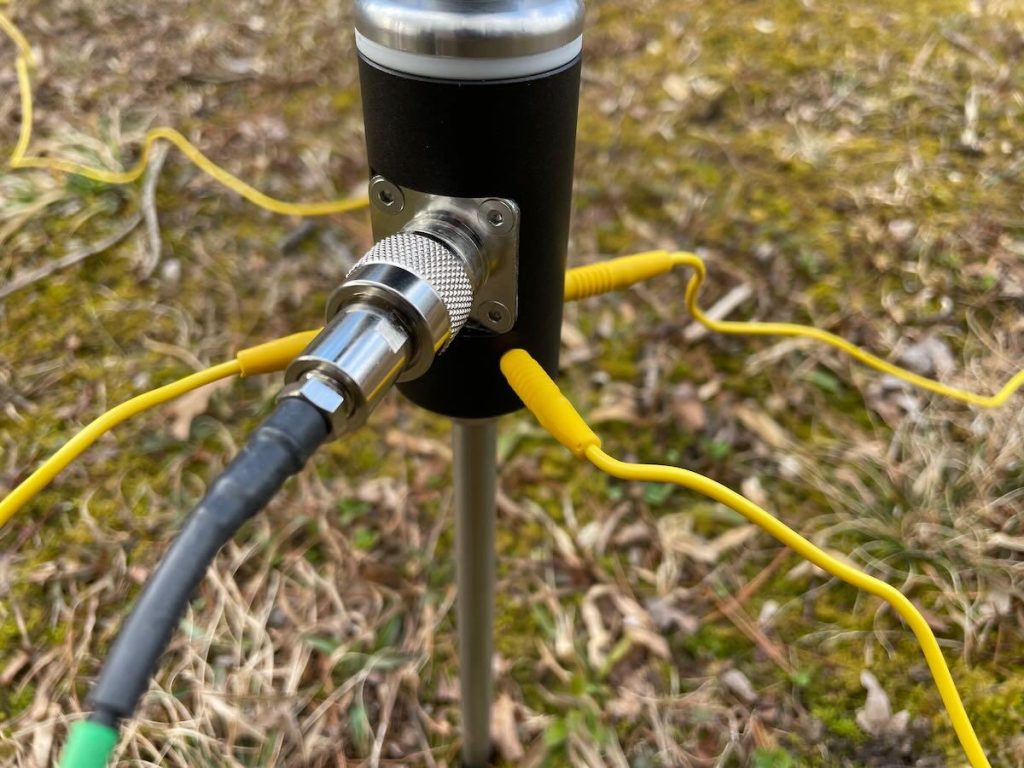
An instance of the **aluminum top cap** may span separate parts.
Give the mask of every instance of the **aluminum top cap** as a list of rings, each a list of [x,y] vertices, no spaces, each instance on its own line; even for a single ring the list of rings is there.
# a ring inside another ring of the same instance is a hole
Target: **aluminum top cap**
[[[467,59],[479,62],[492,62],[529,59],[550,61],[553,54],[572,54],[566,61],[578,54],[583,30],[583,0],[355,0],[355,13],[357,37],[361,51],[372,59],[381,59],[382,53],[452,59]]]

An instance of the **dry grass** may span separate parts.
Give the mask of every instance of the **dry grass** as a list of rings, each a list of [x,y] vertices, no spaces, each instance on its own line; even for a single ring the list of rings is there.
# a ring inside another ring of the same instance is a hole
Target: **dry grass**
[[[572,247],[575,262],[662,245],[701,246],[712,262],[711,302],[742,284],[752,289],[732,315],[810,321],[976,389],[992,391],[1024,360],[1024,63],[1024,16],[1010,0],[882,2],[591,1]],[[610,482],[577,465],[523,416],[503,422],[497,740],[509,764],[601,766],[955,766],[963,764],[911,637],[880,605],[816,574],[720,508],[683,494]],[[687,336],[679,279],[567,309],[564,382],[618,454],[684,464],[743,490],[825,544],[904,589],[928,612],[995,765],[1024,765],[1023,420],[1019,406],[983,414],[904,391],[813,345]],[[120,756],[131,765],[457,765],[458,729],[446,424],[393,398],[376,416],[377,427],[329,449],[218,558],[174,641],[136,719],[125,729]],[[346,264],[370,242],[361,216],[306,223],[266,216],[210,184],[170,153],[153,188],[112,189],[42,173],[0,174],[0,288],[37,269],[42,275],[0,302],[0,484],[8,487],[102,408],[255,340],[310,326]],[[116,168],[151,124],[177,125],[232,171],[281,198],[328,198],[356,188],[365,178],[348,2],[21,0],[11,12],[37,48],[37,149]],[[0,761],[34,767],[52,762],[129,604],[187,511],[271,401],[277,381],[245,382],[215,392],[201,414],[183,408],[149,416],[102,442],[2,533],[0,556]],[[862,671],[871,670],[908,727],[894,734],[864,731]],[[0,67],[0,151],[13,146],[18,116],[13,67]],[[118,245],[54,272],[57,260],[109,237],[141,213],[147,221]]]

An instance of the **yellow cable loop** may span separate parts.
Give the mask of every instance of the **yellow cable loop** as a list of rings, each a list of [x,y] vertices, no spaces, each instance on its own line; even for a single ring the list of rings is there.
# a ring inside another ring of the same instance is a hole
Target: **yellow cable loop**
[[[719,321],[708,317],[697,303],[698,294],[707,274],[707,269],[701,257],[689,252],[654,251],[605,261],[571,270],[566,277],[566,301],[580,299],[619,289],[667,272],[677,266],[686,266],[695,272],[686,286],[685,303],[694,319],[713,332],[736,335],[800,337],[821,342],[839,350],[867,366],[900,379],[920,388],[958,401],[985,408],[998,408],[1024,385],[1024,370],[1019,371],[994,395],[979,394],[930,379],[893,364],[832,333],[809,326],[788,323]]]
[[[522,350],[513,350],[502,357],[501,368],[509,383],[540,422],[553,436],[577,455],[585,458],[601,471],[625,480],[671,483],[696,492],[728,506],[805,559],[832,575],[887,602],[910,627],[918,641],[957,736],[972,768],[991,768],[975,733],[935,636],[926,620],[905,595],[890,585],[834,558],[747,498],[705,476],[677,467],[625,463],[612,458],[601,449],[600,440],[535,360]]]
[[[277,214],[293,216],[323,216],[363,209],[369,205],[368,196],[363,196],[326,202],[298,203],[279,200],[263,193],[222,168],[208,158],[181,133],[171,127],[158,127],[148,131],[143,140],[138,161],[130,170],[117,172],[94,168],[55,158],[27,156],[33,128],[33,101],[31,80],[29,71],[32,60],[32,53],[27,39],[6,15],[0,13],[0,28],[17,47],[18,55],[15,64],[21,99],[21,122],[18,140],[9,162],[11,169],[41,169],[82,176],[97,182],[114,185],[129,184],[138,180],[145,172],[153,146],[157,141],[164,140],[176,147],[198,168],[219,183],[260,208]]]

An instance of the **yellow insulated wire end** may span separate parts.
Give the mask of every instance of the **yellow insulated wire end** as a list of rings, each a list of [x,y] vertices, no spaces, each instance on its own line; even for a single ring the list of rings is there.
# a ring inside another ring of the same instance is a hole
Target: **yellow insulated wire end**
[[[601,447],[601,441],[540,365],[525,350],[517,349],[507,352],[502,358],[500,364],[502,372],[512,388],[545,429],[579,458],[584,458],[588,447]]]
[[[575,268],[566,272],[565,301],[574,301],[625,288],[642,281],[670,272],[677,263],[667,251],[651,251]]]
[[[694,270],[685,289],[685,305],[695,320],[712,332],[731,335],[791,337],[808,339],[828,345],[855,360],[879,372],[893,376],[921,389],[955,400],[982,408],[997,408],[1002,406],[1017,392],[1024,387],[1024,370],[1019,371],[997,393],[990,395],[972,392],[931,379],[889,362],[830,332],[810,326],[781,322],[739,321],[716,320],[705,313],[698,303],[698,294],[707,277],[707,268],[700,256],[691,252],[653,251],[621,257],[569,270],[566,274],[565,301],[574,301],[621,289],[666,273],[679,266]]]
[[[513,350],[503,356],[500,366],[510,385],[545,429],[578,457],[589,461],[601,471],[624,480],[669,483],[691,490],[728,506],[807,560],[834,576],[887,602],[907,624],[917,638],[956,733],[972,768],[991,768],[969,719],[939,645],[927,621],[908,598],[896,588],[837,559],[818,547],[761,507],[727,487],[703,475],[677,467],[628,463],[614,459],[602,450],[599,437],[594,433],[540,365],[525,350]]]
[[[111,409],[86,426],[5,497],[0,498],[0,527],[53,481],[55,477],[103,435],[133,417],[208,384],[235,375],[245,377],[280,371],[286,368],[319,333],[318,329],[294,334],[239,351],[234,359],[190,375],[170,384],[139,395]]]
[[[294,334],[236,352],[236,360],[240,367],[240,376],[246,377],[284,370],[309,344],[320,332],[321,328]]]

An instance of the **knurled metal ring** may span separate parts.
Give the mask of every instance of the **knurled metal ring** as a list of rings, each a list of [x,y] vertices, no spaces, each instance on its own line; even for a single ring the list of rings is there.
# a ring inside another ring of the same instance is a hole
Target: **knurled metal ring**
[[[466,267],[461,260],[453,251],[437,240],[416,233],[400,233],[381,240],[350,270],[349,276],[355,275],[364,267],[376,264],[390,265],[409,271],[427,282],[435,291],[448,312],[452,338],[461,330],[469,316],[473,302],[473,289]]]

